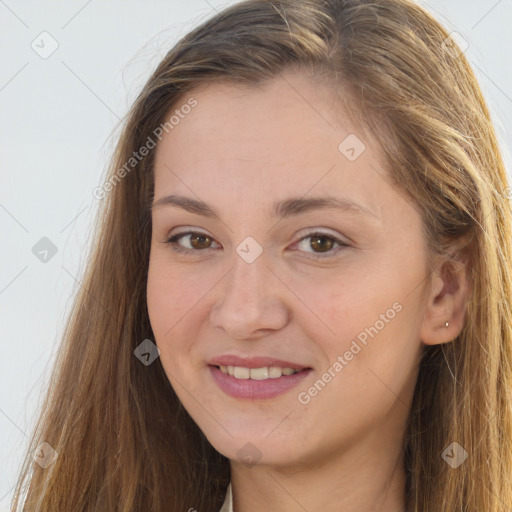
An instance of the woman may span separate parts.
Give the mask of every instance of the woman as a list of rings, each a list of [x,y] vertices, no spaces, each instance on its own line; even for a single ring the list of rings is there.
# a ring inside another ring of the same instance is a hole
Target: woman
[[[512,342],[511,217],[505,169],[484,99],[466,60],[436,20],[409,0],[281,1],[249,0],[224,10],[183,38],[164,58],[136,100],[123,131],[107,182],[95,193],[105,201],[95,248],[66,333],[52,384],[12,506],[17,507],[25,480],[31,483],[22,510],[174,511],[341,510],[393,512],[502,511],[512,508]]]

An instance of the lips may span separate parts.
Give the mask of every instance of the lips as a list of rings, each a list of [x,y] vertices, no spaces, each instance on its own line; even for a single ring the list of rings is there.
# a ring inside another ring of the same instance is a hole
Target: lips
[[[313,370],[299,363],[265,356],[247,358],[231,355],[226,355],[211,359],[208,363],[211,375],[216,383],[223,392],[235,398],[246,400],[270,399],[282,394],[296,386]]]
[[[290,368],[299,371],[309,368],[308,366],[293,362],[264,356],[245,358],[233,355],[226,355],[213,358],[207,363],[211,366],[229,366],[247,368],[251,369],[254,368],[269,367]]]

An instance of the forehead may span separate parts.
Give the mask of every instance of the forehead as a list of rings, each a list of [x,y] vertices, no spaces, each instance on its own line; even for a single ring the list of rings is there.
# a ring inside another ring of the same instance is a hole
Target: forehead
[[[192,98],[197,104],[186,112],[158,144],[155,164],[156,182],[161,174],[170,179],[169,172],[161,172],[168,167],[185,172],[193,179],[223,178],[232,180],[243,177],[259,181],[268,180],[275,184],[281,180],[291,186],[290,179],[306,184],[319,178],[333,166],[348,177],[360,173],[360,162],[350,157],[358,156],[377,167],[381,166],[377,145],[357,128],[345,113],[332,87],[315,82],[305,75],[289,73],[255,86],[248,86],[232,83],[213,83],[190,92],[174,105],[167,118]]]
[[[352,116],[346,113],[333,88],[316,82],[304,75],[289,73],[254,87],[229,83],[212,83],[189,92],[172,109],[171,114],[192,98],[197,105],[171,130],[164,134],[156,149],[154,172],[155,176],[154,200],[170,194],[194,197],[210,205],[225,218],[239,218],[240,222],[271,215],[273,205],[293,197],[340,197],[366,207],[391,225],[400,226],[406,216],[418,223],[422,213],[408,194],[397,187],[385,167],[381,149],[375,139],[355,123]]]
[[[154,203],[170,194],[200,200],[233,226],[248,226],[266,219],[272,224],[277,205],[286,203],[290,198],[332,198],[361,205],[373,214],[386,233],[408,230],[421,231],[421,213],[408,195],[396,188],[384,165],[378,143],[358,128],[335,100],[334,91],[327,87],[323,88],[303,76],[283,76],[256,87],[242,87],[232,84],[211,84],[205,88],[192,91],[182,99],[181,106],[192,97],[197,105],[166,134],[156,147]],[[181,105],[175,105],[171,113],[179,109]]]

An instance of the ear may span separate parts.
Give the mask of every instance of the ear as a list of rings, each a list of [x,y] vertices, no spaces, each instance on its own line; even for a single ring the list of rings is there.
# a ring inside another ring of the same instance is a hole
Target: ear
[[[431,286],[426,299],[424,317],[421,332],[421,339],[425,345],[435,345],[453,341],[461,332],[465,322],[467,302],[470,295],[469,284],[469,267],[468,258],[462,257],[454,259],[445,256],[439,258],[431,274]]]

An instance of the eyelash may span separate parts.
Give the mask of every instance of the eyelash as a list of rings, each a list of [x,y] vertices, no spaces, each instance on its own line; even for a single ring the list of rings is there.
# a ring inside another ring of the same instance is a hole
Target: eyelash
[[[308,258],[319,260],[331,257],[344,247],[348,247],[350,246],[338,238],[332,235],[322,232],[312,232],[298,240],[296,243],[299,243],[309,238],[320,237],[324,237],[333,240],[335,244],[339,244],[339,247],[331,249],[325,253],[317,253],[313,252],[309,254]],[[171,237],[166,241],[164,243],[171,245],[172,250],[181,254],[190,254],[206,251],[210,248],[193,250],[185,249],[177,244],[177,241],[186,236],[191,235],[200,235],[212,238],[201,232],[189,231],[187,232],[180,233]],[[326,256],[320,255],[322,254],[326,254]]]

